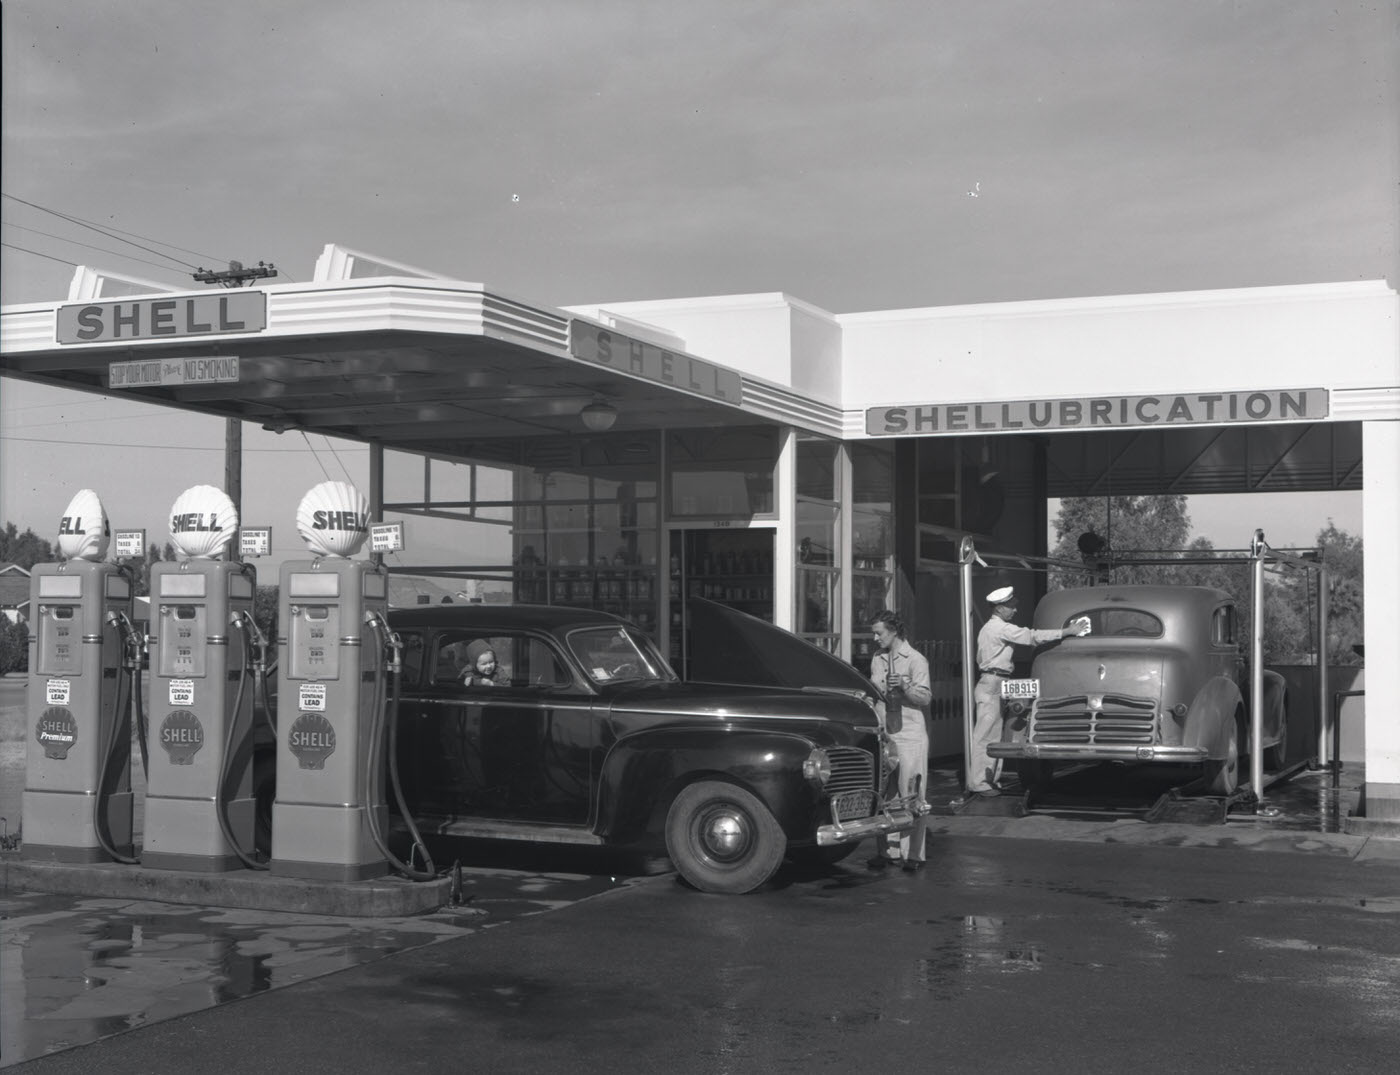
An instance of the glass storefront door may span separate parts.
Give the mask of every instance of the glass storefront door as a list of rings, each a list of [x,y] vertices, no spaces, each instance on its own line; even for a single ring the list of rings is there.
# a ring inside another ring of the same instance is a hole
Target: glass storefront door
[[[670,532],[668,606],[671,664],[682,678],[688,678],[690,641],[686,603],[690,598],[707,598],[771,622],[774,617],[774,530],[767,527],[737,529],[702,528],[698,529],[675,529]]]

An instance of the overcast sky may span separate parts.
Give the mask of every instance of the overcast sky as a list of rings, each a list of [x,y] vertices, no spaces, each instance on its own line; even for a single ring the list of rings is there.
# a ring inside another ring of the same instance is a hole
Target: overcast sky
[[[335,0],[191,4],[180,0],[6,0],[3,9],[3,302],[64,299],[75,261],[185,287],[194,267],[271,260],[293,281],[308,281],[322,245],[333,241],[551,305],[777,290],[835,312],[990,301],[1400,278],[1400,4],[1290,0],[995,0],[888,2]],[[94,397],[39,391],[0,381],[0,519],[50,529],[73,491],[161,461],[162,482],[132,497],[117,525],[159,528],[171,500],[191,483],[222,484],[221,425]],[[247,494],[275,470],[295,491],[363,462],[363,450],[321,451],[255,431],[245,486],[245,522],[265,509]],[[154,447],[63,449],[48,438]],[[149,250],[83,228],[55,213],[99,225]]]

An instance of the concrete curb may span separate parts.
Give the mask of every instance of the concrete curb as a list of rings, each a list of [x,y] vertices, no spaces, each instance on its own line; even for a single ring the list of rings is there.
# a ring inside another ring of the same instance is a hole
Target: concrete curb
[[[1147,822],[1136,819],[1118,819],[1106,822],[1071,820],[1034,816],[929,816],[928,831],[932,834],[996,837],[1029,840],[1104,843],[1317,854],[1362,861],[1400,862],[1400,842],[1347,833],[1319,833],[1270,829],[1268,820],[1240,820],[1212,826]]]
[[[83,896],[149,900],[179,904],[350,917],[403,917],[434,912],[448,903],[451,877],[415,883],[395,876],[352,882],[328,882],[282,877],[251,870],[210,873],[158,870],[114,863],[84,864],[29,862],[7,853],[0,856],[0,892],[21,891]]]

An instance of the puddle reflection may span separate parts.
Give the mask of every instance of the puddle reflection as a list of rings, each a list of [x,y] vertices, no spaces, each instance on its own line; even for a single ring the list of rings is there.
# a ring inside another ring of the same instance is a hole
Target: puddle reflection
[[[420,918],[385,920],[326,919],[316,916],[259,914],[150,903],[25,894],[0,900],[4,929],[0,960],[0,993],[6,998],[0,1016],[0,1066],[11,1065],[123,1031],[370,961],[463,932],[462,926]]]

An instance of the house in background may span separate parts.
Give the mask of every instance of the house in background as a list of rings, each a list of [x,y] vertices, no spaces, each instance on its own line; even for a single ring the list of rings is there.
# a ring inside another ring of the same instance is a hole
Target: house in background
[[[14,563],[0,562],[0,614],[11,622],[27,621],[30,598],[30,572]]]

